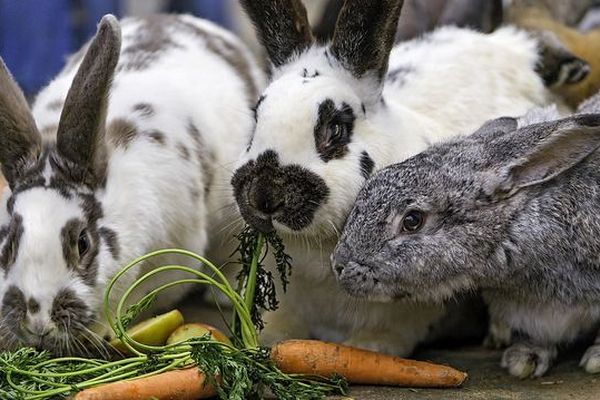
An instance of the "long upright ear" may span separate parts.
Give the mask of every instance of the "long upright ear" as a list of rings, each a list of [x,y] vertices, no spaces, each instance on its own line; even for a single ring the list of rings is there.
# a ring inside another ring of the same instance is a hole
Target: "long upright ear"
[[[272,65],[276,68],[286,63],[293,55],[302,51],[309,47],[315,41],[309,24],[305,7],[300,0],[240,0],[243,7],[253,23],[257,32],[259,39],[266,50]]]
[[[10,74],[2,59],[0,57],[0,160],[3,174],[12,188],[23,171],[36,160],[41,151],[41,138],[26,100],[22,92]]]
[[[387,72],[389,55],[393,46],[403,0],[346,0],[338,18],[331,49],[332,54],[357,78],[363,78],[367,73],[376,79],[376,83],[380,85]]]
[[[57,141],[57,150],[62,159],[66,161],[72,179],[79,182],[93,184],[102,178],[106,164],[105,156],[104,135],[105,123],[109,90],[118,60],[121,44],[121,36],[118,22],[114,16],[108,14],[102,18],[96,35],[91,42],[84,58],[75,76],[71,87],[67,95],[58,126]]]
[[[495,177],[489,181],[488,193],[495,199],[510,197],[521,189],[546,182],[574,167],[600,148],[600,114],[590,114],[566,118],[562,120],[534,125],[520,129],[512,135],[504,136],[499,139],[500,147],[491,150],[498,153],[513,154],[495,172]],[[509,145],[517,150],[508,150]]]

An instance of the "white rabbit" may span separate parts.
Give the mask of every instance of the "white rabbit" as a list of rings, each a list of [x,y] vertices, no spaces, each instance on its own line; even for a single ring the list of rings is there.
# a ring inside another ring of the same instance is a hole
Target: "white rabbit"
[[[188,16],[154,16],[143,19],[125,19],[119,24],[113,16],[105,16],[94,39],[71,58],[62,72],[38,95],[31,113],[24,97],[4,65],[0,63],[0,163],[11,189],[4,192],[0,249],[0,347],[30,345],[64,354],[104,351],[104,345],[91,328],[94,323],[104,323],[101,307],[106,284],[124,265],[140,255],[162,248],[179,247],[202,253],[206,250],[211,226],[224,224],[223,198],[232,197],[220,189],[230,181],[231,165],[245,148],[254,123],[251,110],[264,79],[247,50],[234,36],[211,23]],[[179,287],[160,297],[153,310],[164,308],[180,299],[187,290]],[[152,287],[178,278],[178,274],[167,274],[152,282]],[[113,296],[119,296],[135,276],[130,273]],[[145,272],[156,266],[154,262],[144,266]],[[138,295],[150,289],[147,284],[140,288]],[[160,261],[175,262],[172,256]]]
[[[392,48],[402,0],[367,1],[347,0],[340,14],[332,43],[322,45],[314,42],[302,3],[298,0],[241,0],[253,21],[272,64],[271,80],[256,106],[257,123],[252,141],[232,180],[237,203],[246,221],[262,231],[276,230],[284,239],[295,266],[287,294],[280,295],[281,308],[267,316],[263,340],[268,343],[286,337],[315,337],[346,341],[357,346],[404,355],[409,354],[445,312],[444,307],[403,302],[387,304],[352,300],[340,290],[330,270],[329,259],[339,232],[359,190],[374,170],[402,160],[422,150],[429,144],[450,136],[471,131],[486,120],[499,115],[520,115],[533,106],[549,104],[555,100],[536,71],[538,58],[537,42],[525,33],[512,28],[503,28],[487,36],[470,30],[449,27]]]

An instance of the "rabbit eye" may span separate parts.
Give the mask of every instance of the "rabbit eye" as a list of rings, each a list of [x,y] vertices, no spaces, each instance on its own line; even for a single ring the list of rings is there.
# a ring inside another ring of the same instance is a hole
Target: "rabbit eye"
[[[88,251],[90,247],[90,243],[88,235],[86,229],[82,230],[82,231],[79,236],[78,243],[78,249],[79,255],[80,257],[86,254]]]
[[[336,143],[347,136],[347,127],[345,124],[341,123],[334,123],[329,126],[328,138],[329,138],[328,142],[331,143]]]
[[[422,227],[425,220],[424,216],[422,212],[417,210],[411,210],[406,213],[403,218],[402,223],[402,228],[403,232],[407,232],[412,233],[418,231]]]

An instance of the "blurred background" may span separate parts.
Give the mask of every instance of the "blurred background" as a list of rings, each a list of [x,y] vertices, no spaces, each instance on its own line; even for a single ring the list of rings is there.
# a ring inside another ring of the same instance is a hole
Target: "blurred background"
[[[92,36],[102,15],[112,13],[119,17],[130,16],[141,16],[161,12],[188,13],[208,19],[238,34],[258,55],[261,51],[249,22],[244,16],[237,0],[0,0],[0,54],[30,100],[63,66],[68,55],[74,52]],[[573,27],[579,31],[587,31],[598,26],[600,19],[600,0],[405,0],[397,34],[397,41],[411,39],[442,25],[468,26],[483,32],[490,32],[503,23],[514,23],[526,28],[531,28],[530,20],[525,25],[518,17],[525,8],[534,10],[536,22],[542,19],[560,23],[560,28]],[[303,0],[316,36],[324,40],[331,37],[338,12],[344,0]],[[545,21],[542,29],[550,29]],[[598,39],[590,41],[596,43]]]
[[[250,24],[244,17],[238,4],[238,0],[0,0],[0,54],[29,99],[50,81],[62,68],[68,55],[74,52],[88,40],[95,32],[97,23],[104,14],[111,13],[119,17],[130,16],[141,16],[159,12],[188,13],[208,19],[244,37],[254,50],[258,50],[258,45],[254,39]],[[305,0],[311,16],[318,16],[326,0]]]

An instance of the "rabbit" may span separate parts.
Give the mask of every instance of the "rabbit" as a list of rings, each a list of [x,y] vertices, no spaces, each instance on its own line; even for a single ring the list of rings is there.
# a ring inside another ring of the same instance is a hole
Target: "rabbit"
[[[232,180],[236,202],[245,221],[260,231],[276,231],[283,239],[294,265],[290,285],[284,295],[279,287],[280,309],[265,315],[266,326],[260,338],[265,345],[288,337],[339,340],[359,347],[406,356],[427,337],[430,326],[444,316],[445,306],[418,304],[401,301],[396,304],[354,300],[342,291],[330,269],[329,258],[344,222],[361,187],[374,171],[414,155],[430,144],[462,132],[467,134],[486,120],[502,115],[520,115],[532,107],[554,103],[555,99],[534,69],[538,55],[535,39],[512,28],[504,28],[490,35],[453,27],[445,27],[425,37],[393,47],[395,30],[402,3],[396,0],[370,1],[347,0],[341,11],[333,41],[325,44],[314,43],[303,5],[299,0],[249,0],[242,3],[256,27],[272,66],[270,82],[255,106],[256,125],[246,153],[240,158]]]
[[[507,117],[490,120],[473,134],[436,145],[405,161],[378,171],[361,190],[332,256],[332,269],[342,287],[353,296],[391,301],[401,299],[429,302],[443,302],[461,293],[482,290],[492,317],[506,325],[515,336],[511,345],[504,351],[501,364],[510,374],[521,378],[542,376],[550,368],[560,346],[597,332],[600,322],[600,275],[598,268],[600,225],[596,210],[600,192],[600,101],[600,94],[582,105],[576,114],[562,119],[554,107],[538,109],[519,119]],[[600,372],[600,337],[585,353],[580,364],[590,373]]]
[[[163,248],[183,248],[202,254],[210,245],[209,231],[234,215],[223,210],[223,200],[234,205],[231,190],[225,190],[231,177],[231,166],[245,147],[254,123],[251,110],[265,78],[247,49],[231,34],[209,22],[189,16],[151,16],[143,19],[127,18],[119,22],[110,14],[101,19],[96,36],[70,59],[56,78],[37,97],[31,110],[4,63],[0,62],[0,163],[9,187],[3,194],[0,221],[0,346],[10,349],[27,344],[59,355],[109,353],[103,338],[109,332],[101,308],[107,283],[125,264],[146,253]],[[112,293],[111,305],[137,277],[163,263],[202,267],[171,255],[143,265],[139,272],[126,274]],[[150,312],[172,307],[189,289],[178,287],[159,296]],[[161,285],[188,275],[168,272],[137,288],[136,298]]]

